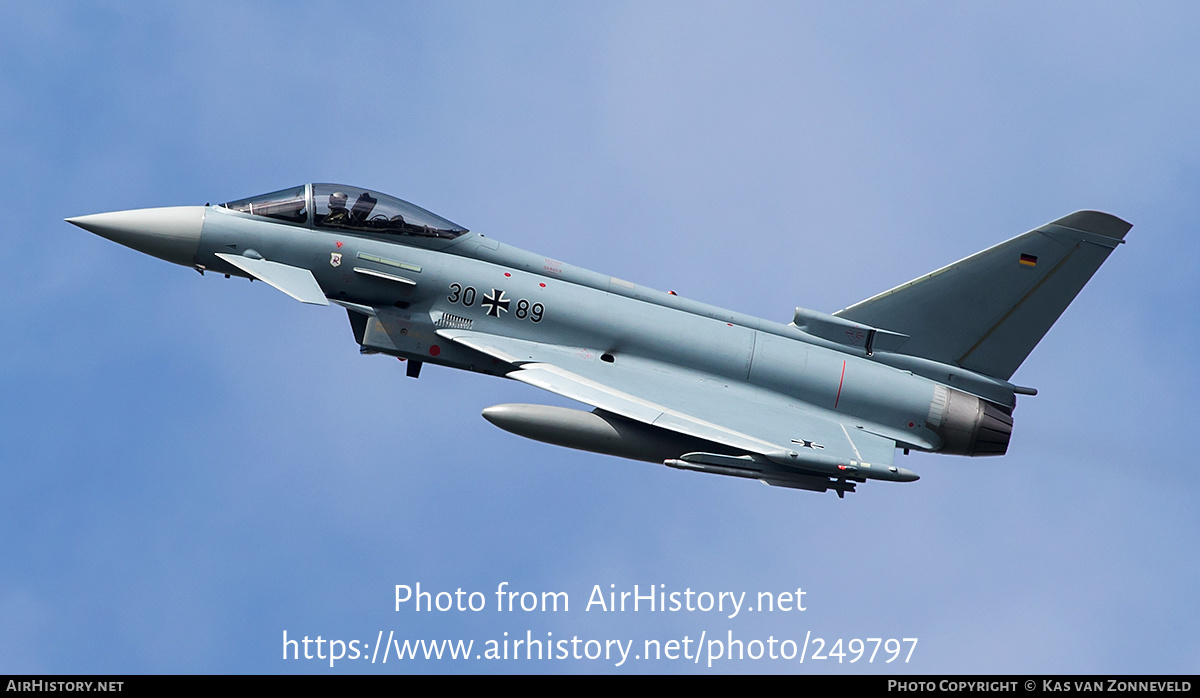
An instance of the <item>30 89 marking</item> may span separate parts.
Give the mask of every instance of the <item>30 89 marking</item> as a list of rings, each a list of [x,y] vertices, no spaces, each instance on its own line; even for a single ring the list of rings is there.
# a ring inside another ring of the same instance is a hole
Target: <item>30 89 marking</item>
[[[486,308],[487,315],[494,317],[500,317],[509,311],[513,299],[505,298],[504,291],[499,289],[491,289],[490,293],[485,294],[484,299],[480,304]],[[521,320],[528,319],[532,322],[537,323],[543,319],[545,310],[544,304],[537,302],[532,303],[526,299],[517,299],[513,313],[516,318]],[[472,286],[464,286],[458,283],[452,283],[449,288],[451,292],[447,299],[451,303],[456,303],[468,307],[474,306],[479,292]]]

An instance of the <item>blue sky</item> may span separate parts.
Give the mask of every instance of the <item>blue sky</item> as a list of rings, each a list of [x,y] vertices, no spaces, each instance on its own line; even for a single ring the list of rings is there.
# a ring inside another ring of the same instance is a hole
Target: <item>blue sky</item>
[[[26,673],[473,672],[1194,673],[1199,665],[1196,448],[1198,248],[1200,11],[1193,3],[603,3],[83,3],[4,6],[11,29],[0,47],[0,150],[8,199],[0,356],[0,671]],[[797,305],[830,312],[1079,208],[1106,210],[1134,223],[1132,232],[1013,379],[1042,393],[1019,401],[1011,450],[1000,460],[913,454],[900,462],[923,476],[914,484],[869,483],[844,500],[560,449],[510,436],[478,416],[491,403],[563,401],[523,385],[430,366],[413,382],[394,359],[359,356],[343,312],[304,306],[263,285],[199,275],[82,232],[61,219],[99,211],[226,201],[314,180],[353,183],[403,197],[488,236],[582,266],[784,323]],[[380,631],[405,638],[485,640],[521,636],[632,641],[709,638],[919,638],[909,664],[765,661],[549,661],[283,662],[281,633],[373,644]],[[606,613],[583,610],[591,589],[609,584],[713,592],[806,590],[804,613]],[[569,613],[394,612],[393,586],[420,582],[423,589],[567,591]]]

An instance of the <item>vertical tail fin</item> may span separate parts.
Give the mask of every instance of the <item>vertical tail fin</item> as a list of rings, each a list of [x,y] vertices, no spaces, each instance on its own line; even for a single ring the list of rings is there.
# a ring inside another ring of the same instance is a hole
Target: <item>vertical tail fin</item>
[[[1008,380],[1130,229],[1132,225],[1110,214],[1081,210],[835,313],[839,317],[910,336],[896,351],[960,366],[986,375]]]

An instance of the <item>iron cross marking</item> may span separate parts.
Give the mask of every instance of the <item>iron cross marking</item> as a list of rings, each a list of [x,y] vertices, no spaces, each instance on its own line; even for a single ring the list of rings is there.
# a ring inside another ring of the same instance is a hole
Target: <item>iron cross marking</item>
[[[485,296],[481,304],[487,308],[487,315],[495,317],[500,317],[502,311],[507,312],[512,299],[506,299],[502,290],[493,289],[491,294]]]

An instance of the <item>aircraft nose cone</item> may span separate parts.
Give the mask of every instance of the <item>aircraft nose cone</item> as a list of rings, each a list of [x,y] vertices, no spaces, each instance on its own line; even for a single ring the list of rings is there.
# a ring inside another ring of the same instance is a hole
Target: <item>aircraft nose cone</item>
[[[192,266],[198,247],[205,214],[205,206],[185,206],[131,210],[80,216],[66,219],[66,221],[95,234],[139,251],[168,261],[186,266]]]

